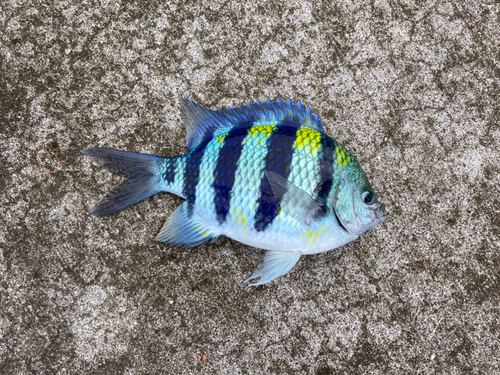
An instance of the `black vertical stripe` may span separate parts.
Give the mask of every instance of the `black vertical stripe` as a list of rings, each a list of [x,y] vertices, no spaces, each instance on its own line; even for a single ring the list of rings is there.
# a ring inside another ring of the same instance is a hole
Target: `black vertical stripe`
[[[319,180],[315,189],[318,193],[317,197],[325,203],[328,196],[333,185],[334,163],[334,157],[335,149],[336,145],[334,140],[322,132],[320,141],[321,149],[319,163],[320,163]]]
[[[163,176],[164,181],[166,181],[169,185],[173,183],[175,179],[175,166],[176,158],[174,157],[168,157],[166,158],[165,159],[165,170],[162,176]]]
[[[188,154],[185,167],[184,174],[183,188],[182,193],[186,197],[186,201],[188,205],[188,210],[187,212],[189,217],[192,215],[195,201],[196,201],[196,188],[199,181],[199,170],[204,153],[206,149],[207,144],[211,141],[211,137],[204,140],[193,150]]]
[[[290,124],[282,125],[281,123],[268,139],[267,143],[268,147],[268,151],[265,158],[265,165],[264,170],[274,172],[287,179],[290,173],[290,167],[293,155],[293,146],[296,138],[296,134],[298,127]],[[261,194],[257,201],[257,208],[254,219],[255,221],[254,226],[257,231],[264,231],[272,222],[279,212],[279,205],[282,197],[275,197],[265,174],[261,180],[260,190]]]
[[[220,150],[214,172],[214,181],[213,186],[215,194],[214,197],[214,203],[217,220],[221,223],[225,222],[229,211],[230,206],[231,192],[233,188],[239,159],[243,148],[243,141],[247,135],[248,129],[247,125],[243,127],[239,126],[232,129],[224,139],[224,144]]]

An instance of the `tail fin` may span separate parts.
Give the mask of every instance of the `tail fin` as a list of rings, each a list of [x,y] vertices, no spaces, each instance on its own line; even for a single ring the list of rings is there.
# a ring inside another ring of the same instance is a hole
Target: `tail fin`
[[[121,210],[154,194],[161,190],[161,185],[156,173],[159,169],[161,161],[164,157],[103,148],[86,148],[80,152],[89,157],[96,163],[103,166],[108,170],[113,173],[125,176],[129,178],[116,188],[108,193],[97,205],[93,207],[90,213],[97,216],[107,215]]]

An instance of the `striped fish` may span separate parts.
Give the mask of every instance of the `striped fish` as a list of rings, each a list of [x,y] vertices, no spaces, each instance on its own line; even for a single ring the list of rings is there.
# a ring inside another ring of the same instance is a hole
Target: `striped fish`
[[[353,155],[340,144],[325,134],[318,115],[313,115],[309,106],[305,110],[300,102],[275,100],[216,110],[206,109],[188,98],[180,97],[181,109],[187,135],[187,154],[173,157],[165,157],[101,148],[87,148],[81,152],[113,173],[125,175],[128,179],[104,197],[90,212],[95,215],[111,214],[161,191],[167,191],[186,199],[169,217],[155,240],[174,245],[195,246],[223,235],[248,245],[267,250],[256,270],[244,283],[260,277],[253,285],[264,284],[289,271],[303,254],[314,254],[330,250],[353,240],[362,233],[384,220],[384,205],[378,201],[365,174]]]

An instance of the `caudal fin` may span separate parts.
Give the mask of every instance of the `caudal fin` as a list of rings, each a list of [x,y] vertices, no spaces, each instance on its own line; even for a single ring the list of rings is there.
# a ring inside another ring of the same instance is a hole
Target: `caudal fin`
[[[104,166],[108,170],[113,173],[125,176],[129,178],[105,196],[97,205],[93,207],[90,213],[97,216],[101,216],[113,213],[123,209],[148,197],[160,191],[161,187],[158,173],[163,157],[104,148],[86,148],[80,152],[92,159],[96,164]]]

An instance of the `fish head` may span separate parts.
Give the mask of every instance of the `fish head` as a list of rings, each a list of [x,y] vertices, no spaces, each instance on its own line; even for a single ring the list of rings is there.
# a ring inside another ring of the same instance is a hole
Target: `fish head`
[[[377,198],[365,174],[357,162],[352,164],[344,170],[338,183],[333,198],[333,210],[340,224],[345,230],[351,234],[359,235],[375,226],[379,223],[384,221],[385,206]]]

